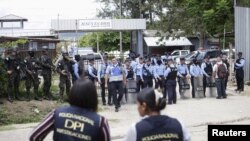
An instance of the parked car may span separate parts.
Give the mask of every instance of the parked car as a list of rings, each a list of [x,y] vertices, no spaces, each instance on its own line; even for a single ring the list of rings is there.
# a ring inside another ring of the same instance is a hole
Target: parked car
[[[176,50],[172,52],[171,55],[172,59],[175,60],[177,59],[175,58],[180,58],[184,57],[190,53],[190,50]]]
[[[195,59],[201,64],[203,61],[205,56],[209,56],[210,57],[210,61],[214,63],[216,62],[216,58],[223,53],[222,52],[221,50],[203,50],[201,51],[194,51],[189,54],[185,57],[186,61],[186,64],[191,65],[193,60]]]

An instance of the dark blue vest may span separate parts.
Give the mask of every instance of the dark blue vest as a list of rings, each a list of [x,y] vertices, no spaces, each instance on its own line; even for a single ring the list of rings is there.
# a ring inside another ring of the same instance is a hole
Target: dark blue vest
[[[73,106],[68,106],[70,107],[65,107],[57,109],[55,112],[54,119],[55,119],[54,124],[54,135],[53,137],[54,141],[85,141],[89,140],[94,141],[98,141],[100,136],[100,125],[102,117],[97,114],[88,110]]]
[[[147,140],[154,141],[161,141],[165,140],[172,141],[183,141],[183,136],[182,127],[178,120],[167,116],[160,115],[158,116],[151,116],[147,118],[143,119],[143,120],[136,124],[137,140],[138,141],[143,141],[141,140],[149,141]]]
[[[169,80],[175,80],[177,77],[177,68],[176,67],[172,68],[170,67],[171,72],[169,73],[166,79]]]

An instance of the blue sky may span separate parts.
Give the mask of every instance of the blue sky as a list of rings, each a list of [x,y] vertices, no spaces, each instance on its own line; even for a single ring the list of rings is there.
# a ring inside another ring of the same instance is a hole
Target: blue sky
[[[1,17],[8,14],[14,14],[28,19],[29,21],[24,25],[28,29],[49,29],[50,27],[50,20],[53,19],[57,19],[57,15],[59,14],[59,18],[62,19],[95,19],[96,14],[97,10],[100,6],[100,4],[95,2],[97,1],[95,0],[0,0],[0,17]]]

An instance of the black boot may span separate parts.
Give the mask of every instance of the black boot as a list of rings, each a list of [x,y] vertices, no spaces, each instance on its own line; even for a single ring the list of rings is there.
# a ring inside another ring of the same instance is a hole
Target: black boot
[[[8,96],[8,101],[12,103],[13,102],[13,98],[10,96]]]
[[[30,101],[31,100],[30,96],[30,92],[31,91],[27,90],[26,95],[26,101]]]
[[[18,93],[15,94],[15,99],[19,101],[22,101],[22,99],[20,98]]]

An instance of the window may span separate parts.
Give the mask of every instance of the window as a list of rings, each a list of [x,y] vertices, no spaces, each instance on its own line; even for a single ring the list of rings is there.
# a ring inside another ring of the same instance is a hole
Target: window
[[[179,56],[180,55],[179,52],[175,52],[171,55],[174,56]]]
[[[212,52],[207,52],[207,55],[211,58],[216,58],[222,53],[219,51],[210,51]]]
[[[204,52],[200,52],[197,57],[196,59],[199,60],[203,60],[205,55],[205,53]]]
[[[55,49],[55,43],[49,43],[49,49]]]
[[[21,28],[21,22],[3,22],[3,28]]]
[[[188,54],[188,51],[181,51],[181,54],[184,56]]]

